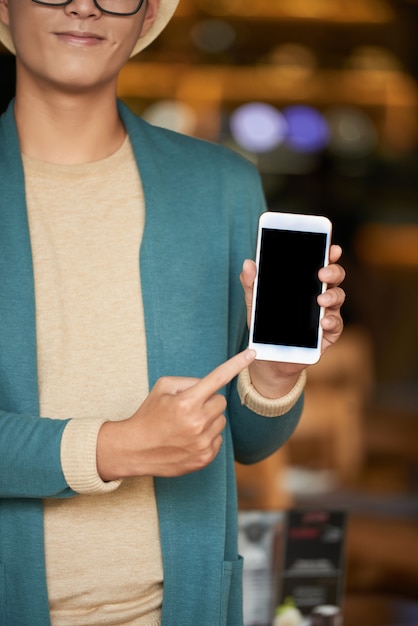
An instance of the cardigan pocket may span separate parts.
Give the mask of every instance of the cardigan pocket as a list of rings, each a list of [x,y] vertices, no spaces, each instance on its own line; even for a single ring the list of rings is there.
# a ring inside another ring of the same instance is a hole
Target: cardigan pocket
[[[220,626],[241,626],[243,622],[242,607],[242,585],[243,563],[242,557],[238,557],[237,561],[224,561],[223,565],[222,582],[221,612],[220,621]]]
[[[7,624],[6,618],[7,620],[6,611],[6,587],[5,576],[4,565],[0,563],[0,625]]]

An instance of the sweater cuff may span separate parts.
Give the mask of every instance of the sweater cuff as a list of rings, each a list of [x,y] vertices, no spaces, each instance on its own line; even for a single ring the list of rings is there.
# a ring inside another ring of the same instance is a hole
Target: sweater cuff
[[[64,476],[70,488],[78,494],[97,494],[110,492],[116,490],[122,481],[114,481],[104,482],[99,475],[97,469],[97,443],[99,430],[107,420],[95,418],[73,419],[69,421],[64,430],[61,442],[61,463]]]
[[[252,411],[264,417],[276,417],[281,416],[288,412],[296,403],[300,397],[305,387],[307,375],[305,370],[302,371],[296,383],[289,393],[280,398],[274,399],[265,398],[255,389],[251,382],[250,374],[248,367],[238,375],[238,392],[242,404]]]

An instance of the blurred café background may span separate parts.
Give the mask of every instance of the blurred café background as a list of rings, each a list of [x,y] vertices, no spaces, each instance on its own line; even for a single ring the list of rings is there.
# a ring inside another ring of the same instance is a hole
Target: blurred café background
[[[140,114],[153,123],[227,145],[253,161],[261,173],[269,209],[324,214],[334,222],[334,241],[343,245],[347,300],[344,310],[346,329],[340,342],[309,372],[305,409],[296,433],[284,448],[268,460],[250,468],[237,466],[240,508],[268,510],[307,506],[343,509],[349,512],[346,558],[344,626],[418,625],[418,82],[418,0],[182,0],[174,19],[162,36],[121,72],[118,95]],[[14,58],[3,50],[0,56],[1,87],[0,104],[3,110],[14,93]]]

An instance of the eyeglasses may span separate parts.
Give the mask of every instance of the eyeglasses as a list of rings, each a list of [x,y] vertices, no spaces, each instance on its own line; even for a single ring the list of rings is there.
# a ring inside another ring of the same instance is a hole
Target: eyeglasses
[[[145,0],[93,0],[95,6],[104,13],[120,16],[128,16],[136,14],[140,9]],[[54,6],[61,7],[70,4],[73,0],[67,0],[63,1],[57,0],[58,1],[50,0],[31,0],[36,3],[47,6]]]

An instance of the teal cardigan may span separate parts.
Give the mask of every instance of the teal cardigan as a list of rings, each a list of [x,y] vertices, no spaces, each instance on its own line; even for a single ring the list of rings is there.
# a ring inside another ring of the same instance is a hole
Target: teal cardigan
[[[258,216],[265,208],[260,182],[255,169],[245,160],[223,148],[146,124],[119,102],[120,115],[129,134],[144,187],[146,210],[146,224],[139,257],[145,314],[150,387],[161,375],[202,376],[242,348],[246,341],[246,316],[239,276],[243,260],[254,255],[255,235]],[[0,626],[46,626],[50,624],[44,559],[42,498],[78,497],[66,483],[60,463],[60,440],[67,421],[39,416],[33,271],[25,199],[24,178],[12,104],[0,120],[0,563]],[[290,436],[300,415],[302,400],[287,414],[277,418],[264,418],[241,406],[234,381],[224,390],[228,400],[227,423],[222,450],[208,468],[179,478],[155,478],[155,488],[159,515],[164,568],[163,626],[242,626],[241,593],[242,561],[237,552],[237,507],[233,459],[250,464],[270,455]]]

